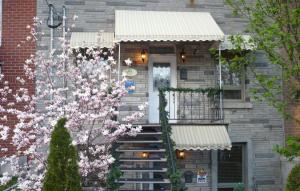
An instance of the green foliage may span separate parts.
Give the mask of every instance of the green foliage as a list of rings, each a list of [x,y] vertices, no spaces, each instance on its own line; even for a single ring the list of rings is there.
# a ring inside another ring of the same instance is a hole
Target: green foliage
[[[249,3],[244,0],[226,0],[226,3],[233,8],[233,13],[234,15],[248,19],[249,23],[246,31],[252,35],[251,43],[255,43],[254,51],[243,51],[242,48],[245,41],[238,36],[230,39],[237,49],[229,50],[235,55],[235,59],[230,59],[230,62],[235,63],[239,63],[247,66],[250,72],[253,73],[257,80],[258,88],[251,91],[257,99],[267,101],[270,105],[274,106],[283,117],[293,119],[297,122],[300,122],[297,118],[286,111],[286,107],[290,104],[300,104],[298,96],[297,97],[300,85],[300,35],[300,0],[276,1],[254,1],[253,3]],[[255,70],[255,52],[258,51],[263,52],[266,56],[271,64],[282,69],[282,76],[271,76],[266,73],[262,73]],[[233,70],[238,68],[239,66],[235,64],[232,64]],[[284,86],[284,91],[282,91],[281,80],[282,78]],[[284,97],[281,96],[283,93]]]
[[[244,184],[240,183],[239,183],[235,185],[233,191],[244,191],[245,189],[244,188]]]
[[[233,14],[247,19],[249,24],[246,30],[252,37],[252,41],[255,44],[254,51],[246,52],[239,49],[233,51],[236,56],[241,58],[231,60],[234,64],[237,60],[241,63],[245,62],[250,72],[255,76],[258,87],[251,90],[255,99],[267,101],[271,106],[275,107],[280,114],[286,119],[293,120],[300,125],[300,119],[291,112],[286,109],[291,106],[300,105],[300,58],[300,1],[298,0],[274,1],[264,1],[258,0],[250,3],[244,0],[226,0],[227,4],[233,8]],[[254,58],[257,51],[264,53],[268,59],[270,64],[282,70],[281,76],[272,76],[266,72],[262,73],[255,69],[255,59],[248,58]],[[277,147],[274,149],[291,160],[294,156],[299,156],[300,151],[299,138],[291,138],[287,140],[287,148]],[[232,43],[238,47],[244,42],[237,39],[231,38]]]
[[[170,91],[185,92],[206,93],[209,95],[207,96],[213,96],[218,94],[223,90],[221,90],[217,88],[195,89],[183,88],[163,88],[159,90],[160,104],[159,102],[160,122],[162,129],[163,137],[165,148],[167,148],[167,152],[166,152],[168,164],[169,166],[168,171],[168,175],[170,179],[172,188],[172,191],[184,191],[188,189],[183,185],[181,181],[181,177],[182,175],[176,164],[176,159],[175,155],[174,142],[171,138],[171,126],[169,125],[168,118],[168,113],[165,109],[167,105],[167,101],[165,98],[165,92]]]
[[[293,168],[289,174],[287,181],[286,187],[285,191],[300,191],[300,163],[298,164]]]
[[[111,168],[109,174],[108,174],[106,182],[107,186],[108,189],[114,191],[114,190],[118,190],[118,189],[120,186],[120,184],[115,181],[118,180],[122,175],[123,174],[119,168],[114,164]]]
[[[5,189],[9,188],[17,183],[18,178],[16,177],[12,177],[12,178],[9,182],[4,185],[0,185],[0,191],[4,191]]]
[[[56,124],[51,136],[50,147],[50,151],[47,162],[47,170],[43,184],[43,191],[82,191],[81,184],[81,179],[79,174],[79,170],[77,162],[77,151],[75,147],[70,143],[72,142],[70,134],[64,126],[66,122],[66,118],[62,118]]]
[[[286,157],[290,160],[292,160],[296,157],[300,157],[300,136],[296,137],[289,137],[286,142],[286,146],[284,148],[277,146],[276,146],[274,150],[280,154]]]

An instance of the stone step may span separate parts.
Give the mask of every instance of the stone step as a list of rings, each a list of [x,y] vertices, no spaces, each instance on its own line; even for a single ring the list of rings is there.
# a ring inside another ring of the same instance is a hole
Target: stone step
[[[115,150],[117,151],[115,152],[166,152],[166,149],[159,149],[153,148],[155,149],[151,148],[119,148]]]
[[[161,140],[119,140],[121,141],[117,141],[117,143],[163,143],[163,141]]]
[[[153,190],[138,190],[140,189],[134,190],[125,190],[122,189],[118,191],[168,191],[170,190],[162,189],[164,190],[159,189]]]
[[[125,179],[127,178],[122,178],[120,179],[116,182],[121,183],[144,183],[159,184],[166,184],[170,183],[170,180],[168,179],[141,179],[129,178]]]
[[[162,135],[162,132],[158,131],[144,131],[137,133],[137,135]]]
[[[121,168],[119,169],[123,172],[167,172],[167,168]]]
[[[155,157],[157,158],[119,158],[119,161],[122,162],[165,162],[168,160],[165,158],[159,158]]]

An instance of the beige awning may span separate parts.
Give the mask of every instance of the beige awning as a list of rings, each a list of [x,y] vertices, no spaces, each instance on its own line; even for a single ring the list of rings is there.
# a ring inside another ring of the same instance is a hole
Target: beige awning
[[[115,15],[115,38],[117,42],[136,41],[219,41],[224,39],[224,35],[222,31],[209,12],[174,12],[152,11],[143,11],[121,10],[116,10]]]
[[[172,125],[172,133],[171,137],[175,144],[175,149],[184,150],[222,150],[226,149],[230,150],[232,145],[227,131],[226,126],[222,125]]]
[[[115,43],[114,42],[114,33],[102,32],[72,32],[70,42],[70,46],[71,48],[86,47],[92,47],[105,48],[103,47],[109,48],[113,48]]]
[[[251,36],[249,35],[238,35],[238,37],[240,37],[242,41],[241,46],[242,49],[247,50],[253,50],[255,47],[255,45],[253,41]],[[223,50],[230,50],[235,49],[235,45],[232,43],[231,38],[232,37],[237,38],[237,36],[231,35],[225,35],[224,41],[222,42],[221,43],[220,49]]]

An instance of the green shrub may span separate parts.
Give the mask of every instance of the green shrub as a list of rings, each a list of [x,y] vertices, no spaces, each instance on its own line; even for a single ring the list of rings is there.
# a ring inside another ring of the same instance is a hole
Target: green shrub
[[[17,179],[19,178],[15,177],[12,177],[12,179],[4,185],[0,185],[0,191],[3,191],[8,188],[16,184],[17,183]]]
[[[296,165],[291,171],[288,176],[286,187],[285,191],[300,191],[300,163]]]
[[[244,184],[243,183],[239,183],[235,185],[233,191],[244,191]]]
[[[61,118],[58,122],[55,127],[51,136],[50,147],[50,151],[47,162],[47,170],[43,184],[43,191],[82,191],[81,184],[81,179],[79,174],[79,170],[77,162],[77,151],[75,147],[70,143],[72,142],[70,134],[64,126],[66,122],[66,118]]]

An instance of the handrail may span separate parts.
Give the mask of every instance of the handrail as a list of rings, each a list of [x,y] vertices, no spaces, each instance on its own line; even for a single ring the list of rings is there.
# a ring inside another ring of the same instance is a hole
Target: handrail
[[[185,190],[181,183],[181,177],[180,172],[177,168],[177,166],[175,162],[176,160],[175,156],[174,143],[171,139],[171,127],[169,123],[170,117],[170,108],[168,112],[166,109],[167,105],[168,105],[166,97],[166,92],[192,92],[204,94],[215,99],[219,100],[218,95],[221,97],[222,90],[214,88],[199,89],[179,88],[160,88],[159,91],[159,116],[161,127],[162,129],[164,142],[166,147],[168,151],[167,161],[171,170],[169,176],[171,180],[171,190],[174,191]],[[218,119],[216,120],[223,119],[223,115],[221,115],[215,119]],[[170,93],[169,95],[169,102],[170,100]],[[216,105],[217,109],[218,105]]]
[[[223,119],[222,104],[222,91],[217,88],[194,89],[188,88],[165,88],[161,90],[166,94],[167,103],[166,108],[169,115],[168,116],[170,123],[183,122],[187,123],[188,122],[194,123],[203,122],[210,123],[208,122],[218,121]]]

